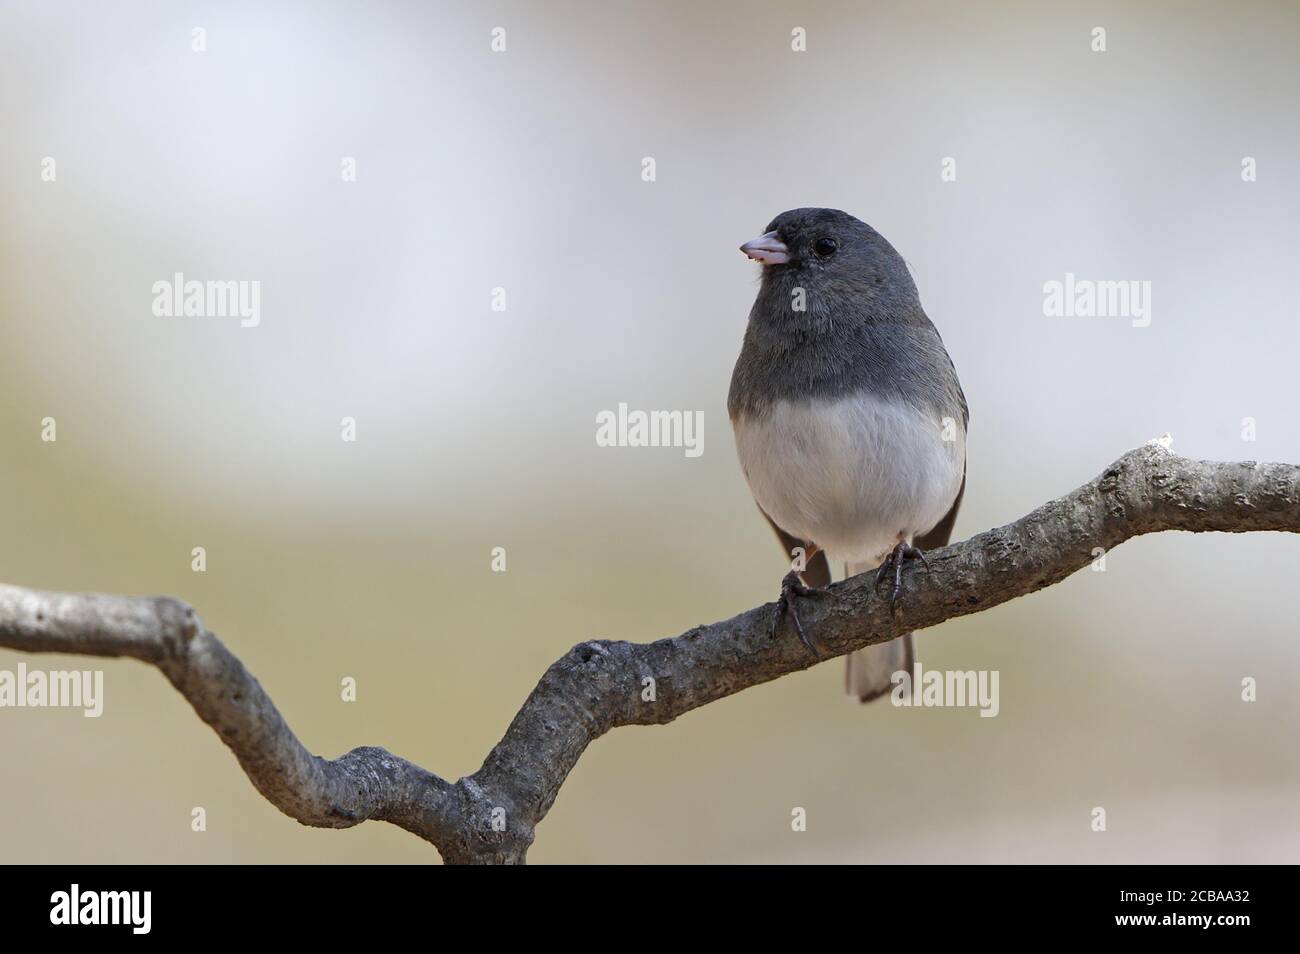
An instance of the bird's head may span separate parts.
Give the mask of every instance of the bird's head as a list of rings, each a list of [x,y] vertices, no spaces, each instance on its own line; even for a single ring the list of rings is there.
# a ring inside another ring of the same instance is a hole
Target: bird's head
[[[904,260],[885,238],[861,220],[840,210],[821,208],[800,208],[778,214],[759,237],[740,246],[741,252],[763,265],[763,293],[776,306],[775,296],[788,296],[797,303],[802,289],[808,313],[834,313],[847,320],[852,313],[884,317],[917,301],[916,288]]]

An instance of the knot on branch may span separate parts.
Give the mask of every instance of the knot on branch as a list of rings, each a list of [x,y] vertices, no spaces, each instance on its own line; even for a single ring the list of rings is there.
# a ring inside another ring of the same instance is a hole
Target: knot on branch
[[[450,864],[523,864],[535,836],[534,821],[517,809],[511,799],[503,794],[485,789],[471,776],[457,781],[443,801],[442,811],[453,822],[446,826],[447,833],[437,843],[444,862]]]

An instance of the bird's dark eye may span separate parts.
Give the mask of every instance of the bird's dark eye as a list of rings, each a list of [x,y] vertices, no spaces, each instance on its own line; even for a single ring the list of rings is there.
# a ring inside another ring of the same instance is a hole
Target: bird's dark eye
[[[822,258],[827,258],[834,254],[837,249],[838,245],[835,239],[827,237],[817,239],[814,243],[813,248],[816,254]]]

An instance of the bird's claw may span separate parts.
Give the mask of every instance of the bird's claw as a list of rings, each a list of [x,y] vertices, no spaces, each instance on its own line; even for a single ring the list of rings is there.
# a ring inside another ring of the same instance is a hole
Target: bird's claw
[[[809,587],[804,584],[796,571],[792,570],[782,579],[780,596],[777,601],[772,626],[774,636],[783,616],[788,612],[800,639],[819,661],[823,657],[803,628],[795,603],[796,597],[807,597],[827,595],[835,596],[828,591]]]
[[[921,550],[904,542],[900,542],[885,559],[877,571],[873,585],[878,588],[882,580],[886,578],[892,568],[893,582],[890,597],[890,606],[891,616],[896,615],[899,598],[902,592],[902,573],[904,561],[909,558],[919,558],[928,573],[930,572],[929,564]]]

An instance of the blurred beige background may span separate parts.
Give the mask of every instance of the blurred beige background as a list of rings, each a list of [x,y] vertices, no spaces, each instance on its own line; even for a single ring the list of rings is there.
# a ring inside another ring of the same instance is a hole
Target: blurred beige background
[[[758,275],[735,248],[787,207],[831,204],[870,221],[905,254],[971,402],[970,477],[958,537],[1006,522],[1092,477],[1123,451],[1166,430],[1193,457],[1300,460],[1294,295],[1300,209],[1299,14],[1293,4],[645,3],[4,3],[0,10],[0,581],[54,589],[173,594],[189,600],[263,683],[309,748],[326,756],[377,743],[453,779],[476,769],[548,663],[585,637],[653,640],[775,598],[784,563],[735,462],[724,397]],[[538,833],[533,862],[871,861],[1295,861],[1300,852],[1295,538],[1162,535],[1124,544],[1098,572],[919,637],[925,666],[1001,670],[1001,714],[854,706],[840,695],[840,660],[744,693],[659,728],[621,728],[588,750]],[[302,829],[258,797],[228,752],[157,672],[136,663],[0,653],[0,667],[104,668],[106,713],[0,709],[0,861],[433,862],[433,848],[382,823],[342,832]],[[179,271],[193,278],[261,281],[261,324],[152,316],[152,283]],[[1152,323],[1043,317],[1042,285],[1065,276],[1152,281]],[[704,411],[705,453],[595,446],[595,413],[618,406]],[[1243,676],[1259,679],[1259,702],[1238,701]],[[190,572],[191,547],[207,547],[208,572]],[[338,699],[345,675],[360,682],[355,705]],[[357,418],[358,442],[340,441],[341,417]],[[1092,807],[1107,808],[1109,831],[1090,832]],[[44,416],[58,419],[58,443],[39,440]],[[493,546],[507,548],[508,572],[490,572]],[[208,832],[190,832],[192,807],[207,809]],[[1090,51],[1092,27],[1106,27],[1108,52]],[[792,807],[808,810],[808,831],[791,832]],[[494,26],[507,28],[507,52],[489,50]],[[940,181],[942,158],[957,158],[957,182]],[[807,52],[790,51],[793,27],[807,29]],[[357,182],[340,181],[344,156],[356,157]],[[658,181],[641,181],[642,157],[656,158]],[[1244,156],[1256,157],[1258,182],[1241,181]],[[207,52],[191,51],[192,28],[206,29]],[[507,288],[507,311],[489,308],[495,286]],[[1257,420],[1257,441],[1242,441],[1242,418]]]

